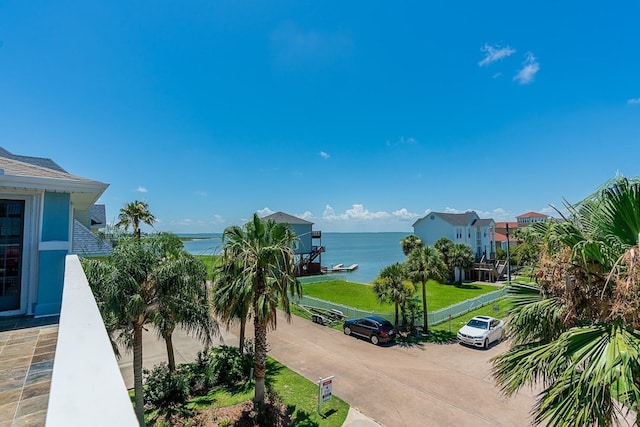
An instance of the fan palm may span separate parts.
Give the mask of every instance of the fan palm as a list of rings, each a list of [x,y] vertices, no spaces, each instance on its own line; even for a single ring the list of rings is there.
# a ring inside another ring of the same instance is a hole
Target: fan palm
[[[422,246],[422,242],[420,238],[415,235],[409,235],[403,238],[402,238],[400,242],[404,256],[408,256],[414,249]]]
[[[252,302],[252,289],[251,282],[241,281],[243,271],[234,261],[221,265],[216,268],[212,295],[213,309],[217,316],[224,322],[228,329],[234,322],[238,322],[240,327],[239,336],[239,348],[240,354],[244,354],[244,344],[246,332],[246,323],[250,313]]]
[[[144,404],[142,374],[143,355],[142,332],[145,325],[154,324],[167,343],[168,361],[174,360],[172,347],[171,334],[176,325],[181,325],[194,332],[207,343],[217,328],[210,316],[204,288],[205,267],[196,259],[187,254],[174,251],[180,242],[177,237],[154,235],[142,239],[134,238],[123,239],[114,249],[113,253],[104,261],[88,259],[83,260],[83,266],[111,338],[119,331],[119,340],[133,350],[134,385],[136,414],[141,425],[144,425]]]
[[[239,288],[248,293],[241,298],[231,298],[230,301],[243,302],[246,296],[251,302],[254,327],[254,346],[255,404],[260,405],[264,403],[268,327],[275,328],[277,323],[277,309],[279,303],[289,322],[290,316],[289,294],[301,296],[301,286],[295,275],[294,249],[296,242],[296,237],[287,224],[261,220],[256,213],[252,219],[244,228],[236,226],[229,227],[224,230],[222,238],[223,248],[222,256],[224,265],[234,264],[241,272],[234,280],[230,289]]]
[[[543,390],[533,411],[535,422],[551,425],[614,425],[631,410],[637,411],[640,400],[640,269],[638,265],[640,221],[640,182],[619,177],[576,205],[566,205],[569,215],[551,224],[535,224],[535,229],[542,241],[539,285],[513,285],[512,289],[517,301],[509,321],[509,333],[514,339],[512,348],[494,359],[494,375],[506,394],[512,395],[525,385],[542,384]]]
[[[458,282],[461,283],[463,279],[464,272],[472,267],[474,262],[474,255],[470,246],[464,243],[456,243],[451,248],[449,252],[449,263],[456,273]]]
[[[423,331],[428,334],[428,318],[426,294],[426,284],[428,280],[432,280],[443,281],[447,271],[447,267],[443,260],[441,252],[431,246],[423,246],[413,250],[409,255],[409,258],[406,264],[408,277],[414,282],[420,282],[422,286],[423,322]]]
[[[148,203],[137,200],[126,204],[121,209],[118,218],[119,220],[115,227],[123,227],[126,231],[131,225],[133,233],[136,237],[140,238],[141,234],[140,225],[143,223],[152,226],[155,222],[155,217],[149,210]]]
[[[380,302],[390,302],[394,304],[395,310],[395,326],[396,332],[399,327],[399,308],[404,302],[413,297],[415,289],[412,283],[406,280],[406,272],[403,265],[399,263],[385,267],[380,273],[373,283],[373,290]]]

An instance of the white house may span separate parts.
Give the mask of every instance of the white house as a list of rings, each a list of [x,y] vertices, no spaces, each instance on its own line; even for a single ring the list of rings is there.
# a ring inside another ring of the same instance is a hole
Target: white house
[[[474,210],[460,214],[432,212],[424,217],[419,219],[413,224],[414,234],[422,240],[423,244],[432,245],[440,238],[445,237],[456,243],[465,243],[471,247],[477,259],[495,259],[495,221],[492,219],[481,219]]]

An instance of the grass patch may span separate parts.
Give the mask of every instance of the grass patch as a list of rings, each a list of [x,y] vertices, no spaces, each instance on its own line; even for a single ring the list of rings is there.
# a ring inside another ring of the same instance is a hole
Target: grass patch
[[[321,409],[322,415],[317,412],[318,387],[316,383],[310,381],[268,356],[266,386],[279,393],[291,416],[291,426],[304,427],[341,427],[349,412],[349,405],[341,399],[334,395],[329,402],[322,405]],[[195,397],[186,404],[187,408],[194,410],[205,410],[212,407],[220,408],[235,405],[252,399],[254,395],[254,382],[247,382],[230,387],[221,387],[211,390],[207,395]],[[165,422],[157,420],[157,410],[145,412],[146,425],[158,427],[169,425]],[[133,405],[134,401],[133,389],[128,393]]]
[[[267,363],[267,384],[279,393],[289,409],[292,419],[292,426],[299,426],[340,427],[348,415],[349,405],[341,399],[334,395],[329,402],[322,405],[321,409],[322,415],[318,414],[317,409],[318,386],[275,360],[268,358]]]
[[[419,342],[444,343],[457,342],[456,334],[458,330],[473,317],[479,315],[483,315],[503,319],[507,317],[507,312],[513,305],[512,301],[508,297],[504,297],[488,305],[469,312],[463,315],[451,319],[451,322],[447,321],[430,327],[430,333],[428,336],[416,337],[412,336],[404,337],[399,337],[395,340],[400,343],[415,343]]]
[[[361,284],[343,281],[329,281],[320,283],[315,283],[303,285],[303,295],[313,297],[366,311],[385,312],[391,313],[395,310],[393,304],[383,304],[379,303],[370,285]],[[497,290],[495,286],[472,283],[454,284],[441,284],[435,281],[428,281],[427,286],[427,301],[429,310],[434,311],[483,294]],[[416,296],[421,299],[421,284],[416,284]]]
[[[219,265],[220,260],[220,256],[216,255],[193,255],[198,259],[202,261],[205,264],[207,273],[207,279],[212,280],[213,276],[213,271],[215,266]]]

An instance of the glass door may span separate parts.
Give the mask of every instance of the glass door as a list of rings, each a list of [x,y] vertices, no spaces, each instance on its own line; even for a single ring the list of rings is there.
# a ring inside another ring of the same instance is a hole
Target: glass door
[[[24,220],[25,202],[18,200],[6,200],[0,199],[0,312],[19,310],[21,305],[22,267],[23,242],[24,234]]]

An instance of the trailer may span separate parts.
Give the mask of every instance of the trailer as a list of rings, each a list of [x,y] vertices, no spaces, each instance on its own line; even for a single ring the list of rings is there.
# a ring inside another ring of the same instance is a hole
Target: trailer
[[[297,304],[300,308],[310,316],[313,322],[322,325],[331,325],[335,323],[343,321],[347,317],[340,310],[334,309],[328,309],[307,305]]]

